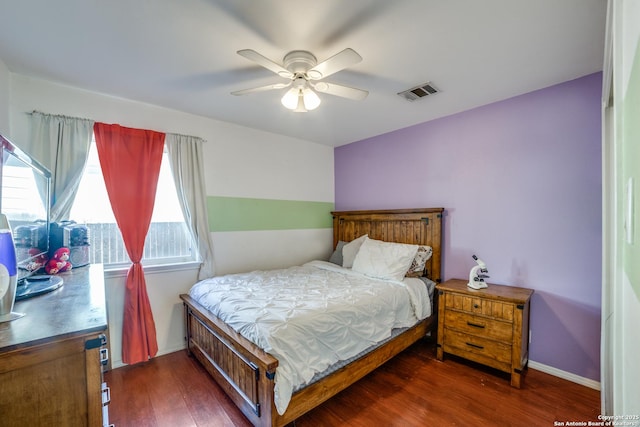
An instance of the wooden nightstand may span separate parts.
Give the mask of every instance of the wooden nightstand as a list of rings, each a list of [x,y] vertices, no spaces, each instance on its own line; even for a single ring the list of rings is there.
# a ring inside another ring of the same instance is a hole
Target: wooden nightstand
[[[453,354],[500,370],[511,374],[511,385],[520,389],[522,374],[528,363],[530,300],[534,290],[517,287],[489,284],[488,288],[477,290],[469,288],[466,280],[452,279],[438,285],[438,316],[437,359],[442,361],[445,353]]]

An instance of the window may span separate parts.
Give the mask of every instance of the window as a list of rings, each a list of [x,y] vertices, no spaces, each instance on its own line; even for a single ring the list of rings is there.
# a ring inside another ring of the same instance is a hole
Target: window
[[[9,220],[27,222],[31,222],[45,219],[47,215],[45,204],[43,198],[34,196],[40,193],[41,189],[39,189],[32,169],[22,164],[17,164],[16,160],[11,157],[3,167],[3,173],[2,210]]]
[[[95,140],[93,139],[87,162],[69,218],[77,223],[87,225],[90,245],[90,262],[95,263],[102,263],[111,267],[128,265],[130,261],[110,205],[99,161]],[[162,161],[152,219],[146,240],[143,261],[143,265],[155,265],[179,263],[196,260],[196,252],[182,213],[171,173],[168,155],[165,149]]]

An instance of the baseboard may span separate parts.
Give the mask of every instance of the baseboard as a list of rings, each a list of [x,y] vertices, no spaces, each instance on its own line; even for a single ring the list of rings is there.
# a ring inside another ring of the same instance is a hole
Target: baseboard
[[[157,354],[156,353],[156,357],[164,355],[183,350],[186,348],[186,344],[180,346],[168,348],[162,349],[164,350],[159,350]],[[127,364],[123,363],[121,359],[117,360],[112,360],[111,369],[115,369],[120,368],[125,366],[129,366]]]
[[[529,368],[533,369],[558,377],[581,385],[600,391],[601,387],[600,382],[587,378],[565,371],[537,362],[529,360],[528,364]]]

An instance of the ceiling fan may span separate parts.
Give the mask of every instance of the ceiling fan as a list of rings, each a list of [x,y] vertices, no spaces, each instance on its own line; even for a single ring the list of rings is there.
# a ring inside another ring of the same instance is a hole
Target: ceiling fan
[[[290,88],[281,99],[282,104],[287,108],[296,112],[305,112],[317,108],[321,101],[315,91],[354,100],[362,100],[367,97],[368,91],[328,82],[320,81],[322,79],[360,62],[363,58],[352,49],[348,48],[318,64],[316,57],[312,53],[302,50],[291,51],[284,56],[282,65],[276,63],[253,50],[249,49],[239,50],[238,54],[277,74],[283,78],[289,79],[288,83],[279,83],[231,92],[234,95],[242,95],[271,90]]]

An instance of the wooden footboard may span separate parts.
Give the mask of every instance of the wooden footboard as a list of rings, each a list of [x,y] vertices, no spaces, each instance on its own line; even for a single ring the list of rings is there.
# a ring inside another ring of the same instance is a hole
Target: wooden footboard
[[[282,416],[277,413],[274,403],[274,374],[279,361],[237,333],[186,294],[181,295],[185,308],[186,337],[189,351],[200,362],[254,426],[284,426],[343,390],[380,366],[424,336],[433,328],[435,315],[428,318],[369,353],[313,384],[293,394],[286,412]]]
[[[210,313],[188,295],[184,294],[180,298],[184,301],[187,349],[200,362],[236,405],[255,426],[271,426],[273,414],[276,414],[273,397],[274,389],[273,381],[278,363],[276,359],[236,332],[222,321]]]

